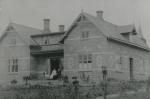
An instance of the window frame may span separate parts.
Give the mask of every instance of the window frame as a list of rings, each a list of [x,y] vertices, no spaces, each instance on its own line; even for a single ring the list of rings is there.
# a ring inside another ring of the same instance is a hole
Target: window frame
[[[81,38],[84,39],[88,39],[90,36],[90,31],[86,30],[84,31],[82,31],[81,34]]]
[[[79,67],[79,71],[91,71],[92,67],[93,59],[92,54],[79,54],[78,57],[79,61],[78,59],[79,64],[78,69]]]
[[[9,59],[8,62],[8,70],[9,68],[8,72],[13,73],[18,73],[19,72],[19,68],[18,70],[19,65],[18,62],[19,64],[18,59]]]

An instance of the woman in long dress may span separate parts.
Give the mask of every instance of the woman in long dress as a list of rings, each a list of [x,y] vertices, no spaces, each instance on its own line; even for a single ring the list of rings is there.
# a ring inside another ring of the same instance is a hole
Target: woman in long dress
[[[50,76],[50,80],[51,79],[55,78],[53,77],[57,75],[57,72],[54,68]]]

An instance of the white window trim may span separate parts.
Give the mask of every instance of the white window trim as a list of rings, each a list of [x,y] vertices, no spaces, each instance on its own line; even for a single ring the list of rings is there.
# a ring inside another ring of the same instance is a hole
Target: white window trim
[[[8,72],[11,73],[18,73],[19,71],[18,67],[19,69],[18,59],[9,59],[8,62]]]
[[[79,62],[78,60],[79,64],[78,67],[79,71],[91,71],[92,69],[92,54],[79,54],[79,58],[78,56],[79,60],[78,58]],[[85,59],[86,59],[86,60],[85,61]]]
[[[90,32],[87,30],[83,31],[81,31],[81,39],[84,40],[91,38],[90,37]]]

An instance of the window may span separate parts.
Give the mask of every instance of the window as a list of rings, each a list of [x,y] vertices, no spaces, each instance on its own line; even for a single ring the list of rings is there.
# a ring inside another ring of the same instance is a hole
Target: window
[[[119,63],[120,64],[122,64],[122,60],[123,60],[122,56],[120,56]]]
[[[79,55],[79,63],[92,63],[92,54],[81,54],[83,55]]]
[[[92,63],[92,54],[88,54],[88,63]]]
[[[18,59],[9,59],[8,62],[9,63],[8,68],[8,72],[18,72]]]
[[[82,33],[82,37],[80,38],[84,39],[89,38],[89,31],[83,31]]]
[[[91,69],[92,58],[92,54],[80,54],[79,57],[79,70],[86,70],[84,71],[89,70]]]
[[[44,45],[48,45],[49,43],[49,38],[47,37],[45,38],[44,39]]]
[[[87,55],[83,55],[83,63],[87,63],[88,59]]]
[[[133,71],[134,67],[133,69],[134,64],[133,66],[134,59],[133,58],[129,58],[129,62],[130,66],[129,65],[130,71],[130,79],[133,79],[134,75],[133,77],[133,73],[134,69]]]
[[[45,44],[47,45],[48,44],[48,40],[45,40]]]
[[[82,55],[79,55],[79,63],[82,63]]]

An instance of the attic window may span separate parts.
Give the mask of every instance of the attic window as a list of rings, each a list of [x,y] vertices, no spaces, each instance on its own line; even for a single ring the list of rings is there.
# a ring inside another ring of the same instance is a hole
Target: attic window
[[[82,31],[81,38],[84,39],[89,38],[89,31]]]
[[[132,31],[132,34],[135,35],[137,34],[135,27]]]
[[[44,39],[44,44],[47,45],[49,44],[49,39],[50,38],[46,37]]]
[[[45,40],[45,44],[48,45],[49,44],[48,40]]]

